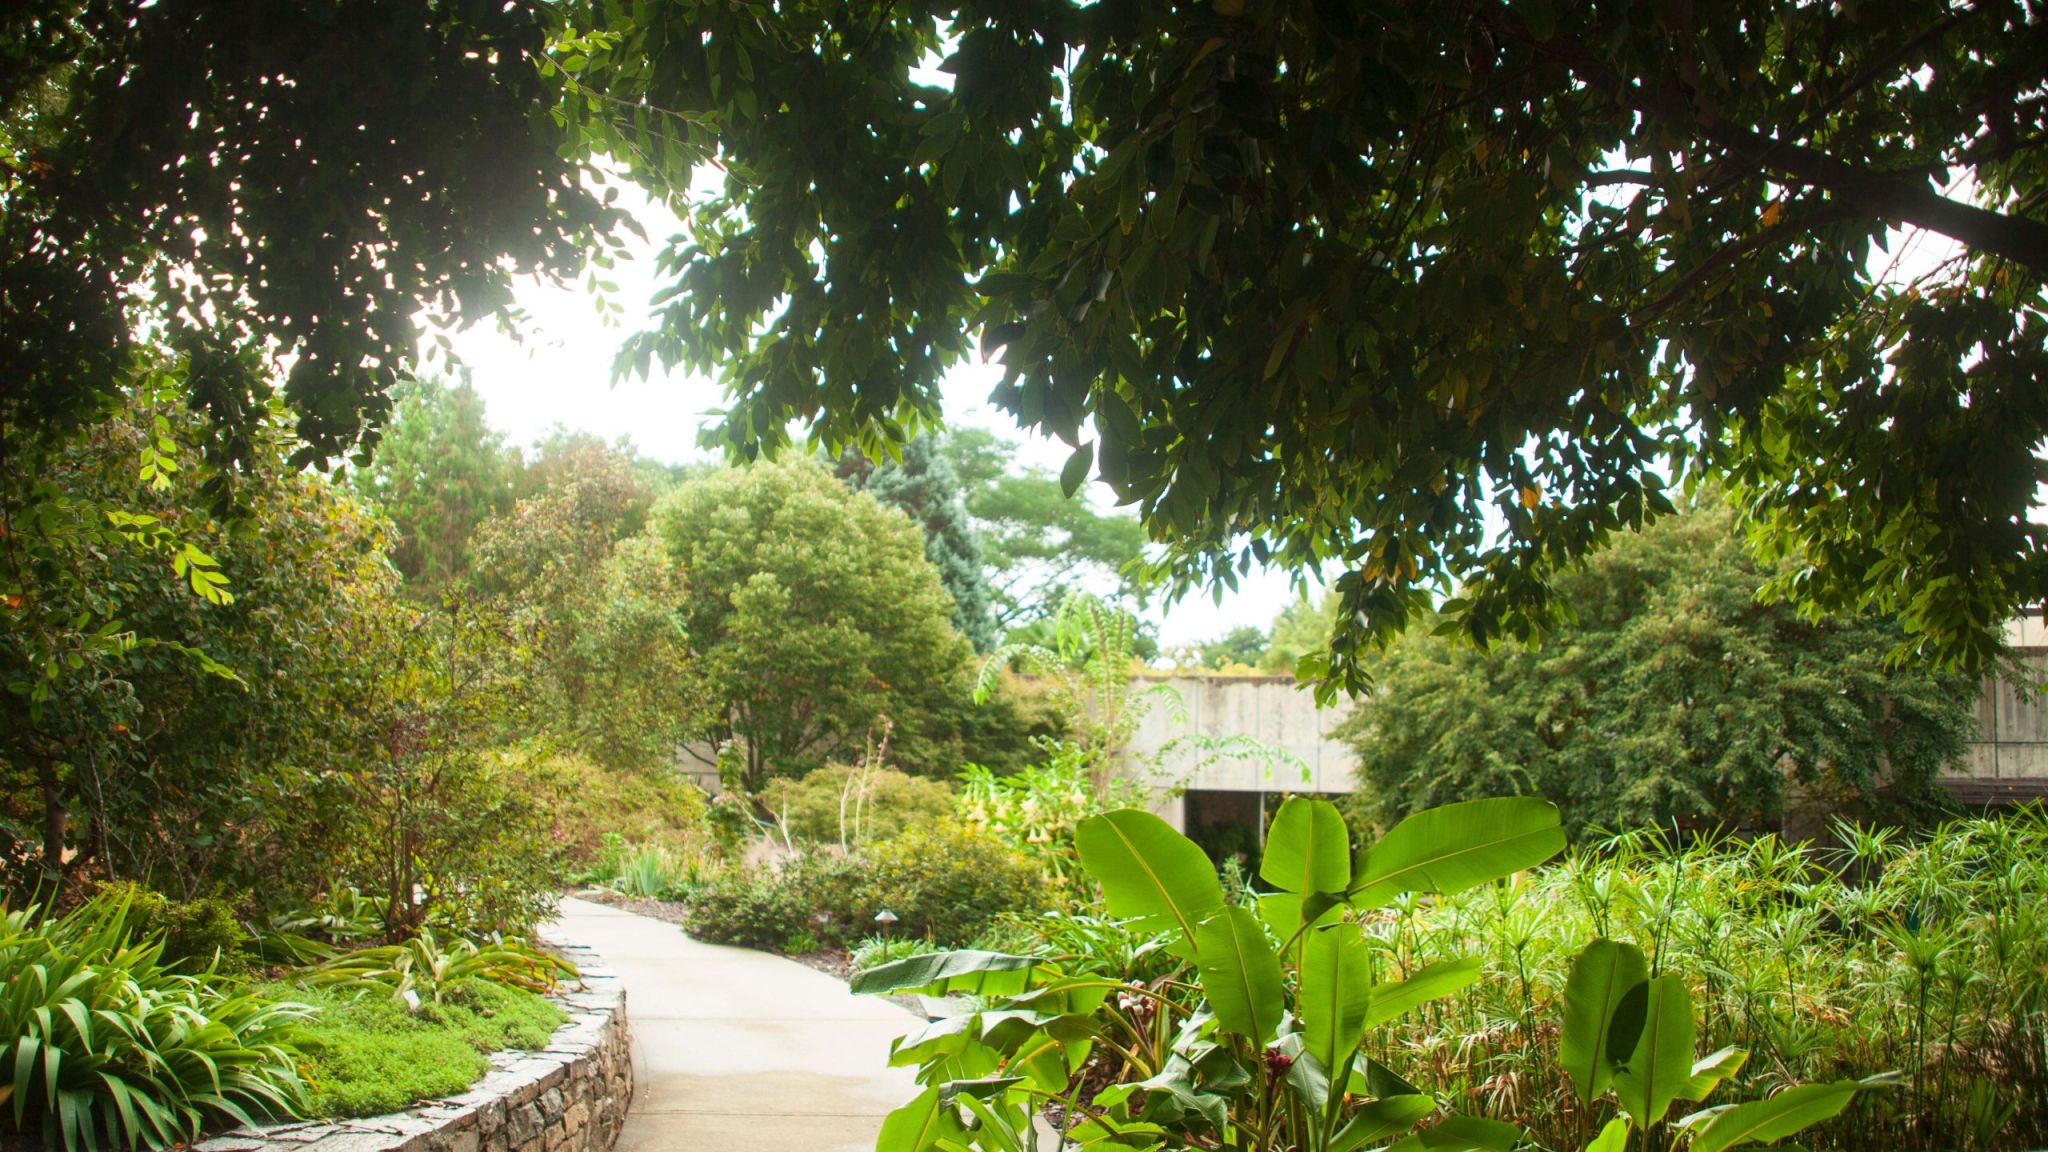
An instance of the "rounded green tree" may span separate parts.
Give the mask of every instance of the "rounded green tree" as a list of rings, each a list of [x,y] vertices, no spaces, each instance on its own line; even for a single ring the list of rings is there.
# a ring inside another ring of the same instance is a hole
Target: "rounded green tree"
[[[757,790],[771,774],[800,774],[881,735],[884,717],[892,727],[893,758],[908,768],[950,769],[951,734],[966,690],[967,646],[950,622],[955,605],[926,556],[923,534],[908,518],[841,484],[822,466],[804,459],[719,472],[682,486],[656,509],[656,531],[684,572],[687,588],[681,611],[707,701],[697,729],[702,736],[733,744],[742,757],[744,785]]]

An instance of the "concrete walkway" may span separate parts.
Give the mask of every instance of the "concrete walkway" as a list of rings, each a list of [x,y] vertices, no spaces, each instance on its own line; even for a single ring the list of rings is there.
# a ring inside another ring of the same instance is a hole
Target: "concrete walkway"
[[[564,900],[553,930],[596,951],[625,984],[637,1086],[616,1152],[871,1152],[884,1115],[917,1094],[911,1069],[885,1067],[891,1040],[920,1026],[918,1018],[882,999],[852,996],[837,979],[777,956],[692,941],[674,925],[571,897]]]

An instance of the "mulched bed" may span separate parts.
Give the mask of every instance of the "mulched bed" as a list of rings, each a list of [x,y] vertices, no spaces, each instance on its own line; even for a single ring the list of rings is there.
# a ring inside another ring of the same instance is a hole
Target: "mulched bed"
[[[578,898],[618,908],[626,911],[679,925],[683,923],[687,906],[680,902],[643,899],[628,897],[608,889],[588,888],[571,893]]]

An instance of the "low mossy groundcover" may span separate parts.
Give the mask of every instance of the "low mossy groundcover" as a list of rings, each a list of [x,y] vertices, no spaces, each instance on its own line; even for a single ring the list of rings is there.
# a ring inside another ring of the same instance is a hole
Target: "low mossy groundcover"
[[[360,1117],[397,1111],[417,1101],[462,1093],[489,1071],[491,1052],[509,1049],[539,1050],[567,1017],[559,1006],[539,995],[482,981],[466,981],[438,1001],[425,1001],[415,1010],[402,1000],[373,993],[358,994],[286,985],[264,987],[265,994],[310,1005],[318,1012],[301,1030],[298,1041],[313,1114],[329,1117]]]

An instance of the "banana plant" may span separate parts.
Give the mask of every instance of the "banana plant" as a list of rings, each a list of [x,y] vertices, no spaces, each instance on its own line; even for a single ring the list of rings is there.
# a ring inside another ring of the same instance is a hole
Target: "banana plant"
[[[1150,813],[1126,809],[1094,816],[1076,828],[1078,854],[1111,915],[1154,933],[1179,965],[1164,978],[1140,984],[1069,969],[1051,958],[959,951],[914,957],[866,971],[853,981],[859,993],[974,994],[983,1010],[939,1021],[895,1043],[891,1062],[917,1068],[921,1094],[886,1119],[878,1152],[1026,1152],[1042,1146],[1145,1152],[1168,1148],[1345,1152],[1377,1147],[1508,1151],[1523,1137],[1515,1125],[1440,1112],[1438,1101],[1366,1055],[1367,1032],[1479,978],[1478,958],[1451,956],[1398,975],[1379,972],[1354,915],[1380,908],[1410,893],[1450,895],[1543,863],[1565,846],[1555,807],[1534,799],[1487,799],[1418,812],[1354,853],[1342,815],[1327,801],[1294,797],[1281,806],[1269,833],[1260,878],[1273,890],[1248,907],[1227,904],[1213,865],[1197,846]],[[1068,1127],[1060,1139],[1045,1136],[1037,1114],[1051,1100],[1062,1104]],[[1088,1096],[1083,1089],[1107,1070],[1113,1081]]]
[[[1642,1133],[1641,1148],[1674,1147],[1683,1139],[1689,1152],[1725,1152],[1769,1145],[1838,1115],[1860,1090],[1892,1082],[1891,1076],[1794,1086],[1762,1100],[1703,1108],[1666,1123],[1675,1102],[1699,1103],[1741,1068],[1748,1053],[1730,1046],[1695,1060],[1696,1028],[1690,992],[1682,978],[1652,974],[1644,953],[1634,945],[1602,938],[1594,940],[1575,959],[1566,984],[1559,1058],[1579,1100],[1590,1109],[1611,1094],[1619,1111],[1586,1147],[1586,1152],[1627,1152],[1633,1133]]]

